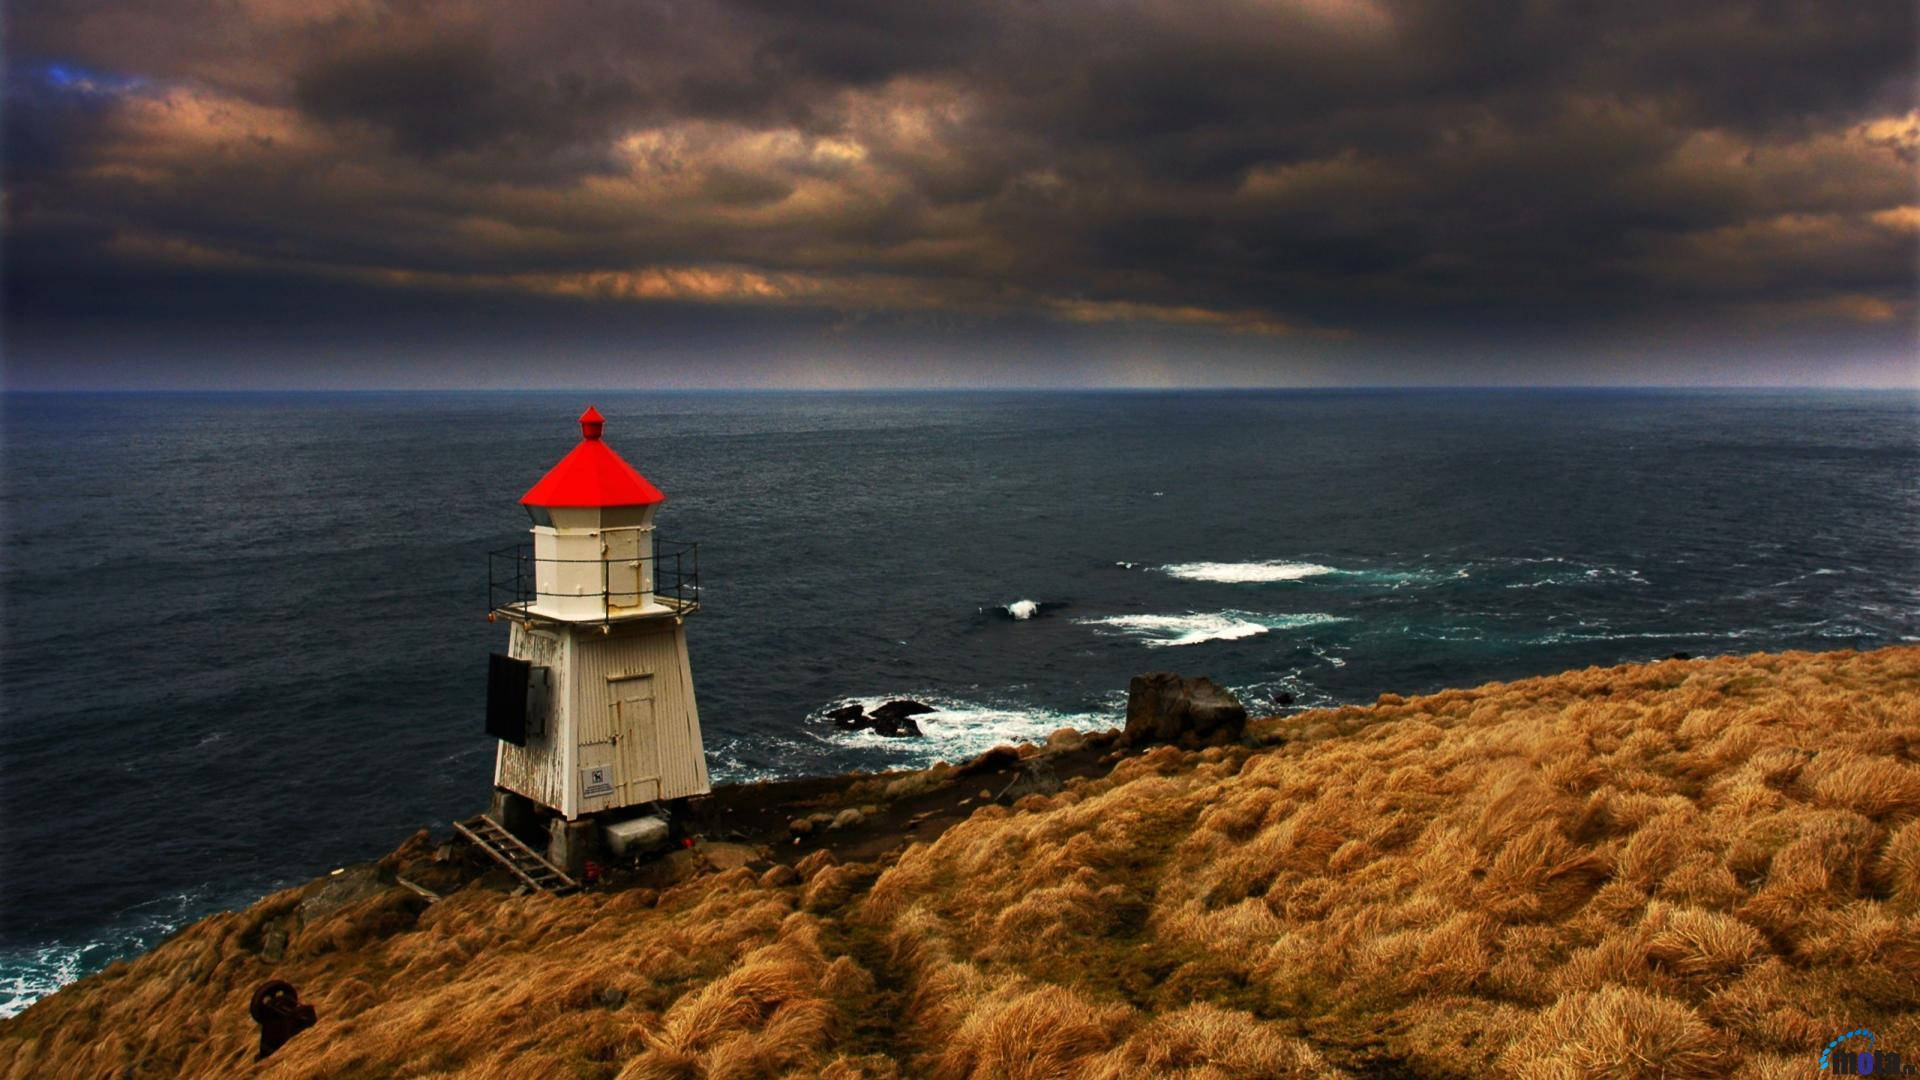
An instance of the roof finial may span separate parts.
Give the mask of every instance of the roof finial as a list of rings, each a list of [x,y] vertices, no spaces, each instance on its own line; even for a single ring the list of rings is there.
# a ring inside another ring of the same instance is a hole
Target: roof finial
[[[590,405],[580,418],[583,438],[587,440],[600,440],[605,419],[595,408]]]

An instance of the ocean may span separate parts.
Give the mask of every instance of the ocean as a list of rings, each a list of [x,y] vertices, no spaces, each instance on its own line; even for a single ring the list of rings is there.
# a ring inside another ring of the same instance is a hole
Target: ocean
[[[667,493],[659,535],[699,543],[704,605],[687,630],[714,782],[923,766],[1065,727],[1119,726],[1130,676],[1150,669],[1213,676],[1261,712],[1325,705],[1666,656],[1873,647],[1920,640],[1920,397],[1909,392],[1483,391],[5,394],[1,574],[5,634],[0,719],[0,1016],[204,916],[392,848],[412,831],[476,812],[489,796],[493,742],[482,732],[486,659],[507,637],[487,616],[487,552],[525,539],[519,495],[579,440],[575,418],[591,402],[607,416],[606,441]],[[837,732],[823,714],[840,704],[898,697],[934,704],[919,741]]]

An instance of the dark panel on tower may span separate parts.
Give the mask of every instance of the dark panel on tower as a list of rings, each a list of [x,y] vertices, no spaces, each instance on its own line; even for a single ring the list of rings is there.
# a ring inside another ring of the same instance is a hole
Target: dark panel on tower
[[[495,653],[489,656],[486,728],[488,734],[519,746],[525,746],[527,733],[527,714],[530,662]]]

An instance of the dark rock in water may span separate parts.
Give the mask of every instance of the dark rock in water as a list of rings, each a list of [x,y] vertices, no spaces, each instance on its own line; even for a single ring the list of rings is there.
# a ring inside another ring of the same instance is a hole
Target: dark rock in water
[[[937,712],[933,707],[911,700],[897,700],[888,702],[850,725],[841,725],[850,729],[870,728],[879,734],[889,737],[921,737],[923,733],[913,716]],[[857,706],[848,707],[857,711]]]
[[[1283,707],[1290,706],[1294,703],[1295,699],[1293,695],[1289,692],[1282,691],[1274,694],[1274,700],[1276,704]]]
[[[1149,742],[1175,742],[1188,735],[1200,741],[1230,741],[1242,737],[1247,717],[1246,709],[1233,695],[1206,677],[1185,678],[1173,673],[1159,672],[1135,676],[1130,683],[1126,726],[1121,740],[1131,746]]]
[[[877,715],[868,718],[867,726],[879,734],[888,737],[917,737],[923,734],[917,723],[910,718],[898,719],[891,717],[884,717]]]
[[[869,726],[869,721],[865,718],[863,708],[857,703],[827,712],[826,716],[834,722],[835,726],[843,730],[857,730]]]
[[[1666,658],[1670,660],[1680,660],[1685,661],[1694,659],[1692,655],[1686,652],[1676,652]]]

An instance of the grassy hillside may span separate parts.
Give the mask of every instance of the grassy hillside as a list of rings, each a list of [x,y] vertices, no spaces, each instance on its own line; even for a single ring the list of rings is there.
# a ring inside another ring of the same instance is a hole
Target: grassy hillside
[[[1599,669],[1255,722],[1249,744],[1187,752],[1167,746],[1122,758],[1107,775],[977,811],[941,833],[866,864],[815,852],[787,867],[779,846],[660,889],[635,887],[558,899],[470,886],[431,906],[401,888],[373,886],[344,906],[308,905],[323,881],[199,923],[148,955],[77,983],[0,1026],[0,1075],[778,1077],[1185,1077],[1357,1075],[1472,1076],[1808,1076],[1830,1038],[1866,1026],[1888,1047],[1920,1058],[1920,647],[1864,653],[1768,655]],[[247,995],[271,975],[294,981],[322,1020],[257,1067]]]

